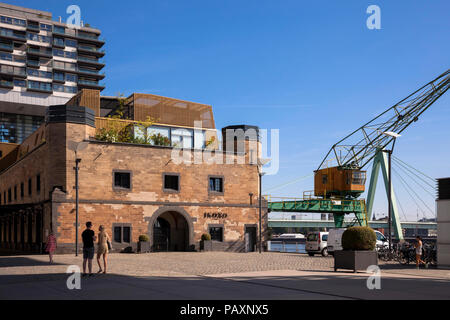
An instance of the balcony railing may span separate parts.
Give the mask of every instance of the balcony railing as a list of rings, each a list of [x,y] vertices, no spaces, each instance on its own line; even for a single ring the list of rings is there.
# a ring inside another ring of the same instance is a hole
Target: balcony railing
[[[0,80],[0,87],[12,88],[14,87],[14,83],[12,81],[6,80]]]
[[[78,84],[94,86],[102,87],[104,86],[97,81],[87,80],[78,79]]]
[[[7,50],[13,50],[13,45],[11,44],[0,43],[0,49]]]
[[[27,60],[27,65],[29,66],[36,67],[40,67],[40,63],[39,61],[31,60]]]
[[[86,69],[82,68],[78,68],[78,72],[91,74],[96,75],[104,75],[104,72],[102,73],[101,74],[99,70]]]
[[[0,36],[8,37],[17,39],[22,40],[26,40],[26,35],[24,34],[19,34],[9,30],[4,29],[0,29]]]
[[[101,62],[96,59],[92,58],[90,58],[79,56],[78,59],[78,61],[90,62],[93,63],[102,64]]]
[[[104,49],[101,49],[93,47],[79,45],[78,48],[79,49],[86,51],[102,53],[106,52],[105,51]]]
[[[44,48],[40,49],[30,48],[30,47],[27,49],[28,53],[41,55],[50,56],[50,58],[53,54],[51,49]]]
[[[1,65],[0,68],[0,73],[14,75],[22,76],[26,76],[26,73],[24,68],[21,68],[10,66]]]

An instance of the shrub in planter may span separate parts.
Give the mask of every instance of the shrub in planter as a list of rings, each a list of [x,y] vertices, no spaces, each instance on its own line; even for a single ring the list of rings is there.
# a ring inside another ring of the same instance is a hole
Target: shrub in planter
[[[355,272],[358,270],[365,270],[372,265],[378,265],[378,261],[377,252],[374,250],[376,245],[376,233],[369,227],[350,227],[342,234],[342,244],[343,250],[334,252],[334,270],[341,269],[350,269]]]
[[[150,246],[149,239],[148,235],[144,234],[139,236],[138,248],[138,252],[142,253],[145,252],[149,252],[150,250]]]
[[[371,251],[375,249],[376,243],[376,235],[374,231],[369,227],[357,226],[359,227],[350,227],[343,233],[342,238],[342,246],[344,250],[367,250]]]

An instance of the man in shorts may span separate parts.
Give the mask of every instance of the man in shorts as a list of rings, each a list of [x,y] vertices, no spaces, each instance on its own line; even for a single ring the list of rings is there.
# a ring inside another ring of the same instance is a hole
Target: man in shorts
[[[92,221],[91,223],[90,221],[86,223],[86,230],[84,230],[82,234],[83,248],[83,276],[86,276],[86,263],[88,262],[89,273],[89,277],[93,275],[92,270],[92,261],[94,257],[94,243],[96,240],[95,232],[92,229]]]

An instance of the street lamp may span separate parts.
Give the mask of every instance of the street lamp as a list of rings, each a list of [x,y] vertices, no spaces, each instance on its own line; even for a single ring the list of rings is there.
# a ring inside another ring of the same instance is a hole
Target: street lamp
[[[401,135],[391,131],[386,131],[388,132],[381,132],[385,135],[394,139],[393,142],[391,150],[383,150],[383,152],[387,152],[388,154],[388,230],[389,248],[389,252],[391,252],[392,248],[392,231],[391,226],[392,222],[392,170],[391,159],[392,155],[395,145],[396,139],[401,136]]]
[[[75,153],[75,168],[74,166],[75,174],[75,179],[76,201],[76,205],[75,238],[75,256],[78,256],[78,229],[79,221],[78,223],[79,217],[79,163],[81,162],[81,158],[78,157],[78,152],[83,150],[86,149],[89,143],[85,141],[79,142],[78,143],[71,141],[69,144],[69,149],[73,150]]]
[[[262,177],[265,173],[262,170],[264,165],[268,164],[271,160],[272,159],[268,159],[258,158],[258,164],[259,184],[259,253],[262,253]]]

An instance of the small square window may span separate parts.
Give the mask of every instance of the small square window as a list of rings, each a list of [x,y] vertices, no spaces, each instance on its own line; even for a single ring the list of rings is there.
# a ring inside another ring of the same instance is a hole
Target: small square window
[[[210,227],[209,229],[209,233],[211,236],[211,240],[218,241],[222,242],[223,240],[223,227]]]
[[[131,243],[131,224],[126,223],[124,224],[118,224],[114,223],[113,226],[113,241],[117,243]]]
[[[179,192],[179,175],[177,174],[164,174],[164,191],[173,192]]]
[[[131,189],[131,172],[123,172],[115,171],[117,172],[113,172],[114,178],[114,188],[123,189]]]
[[[224,192],[223,183],[223,177],[209,177],[209,191],[212,192],[218,193],[222,193]]]

